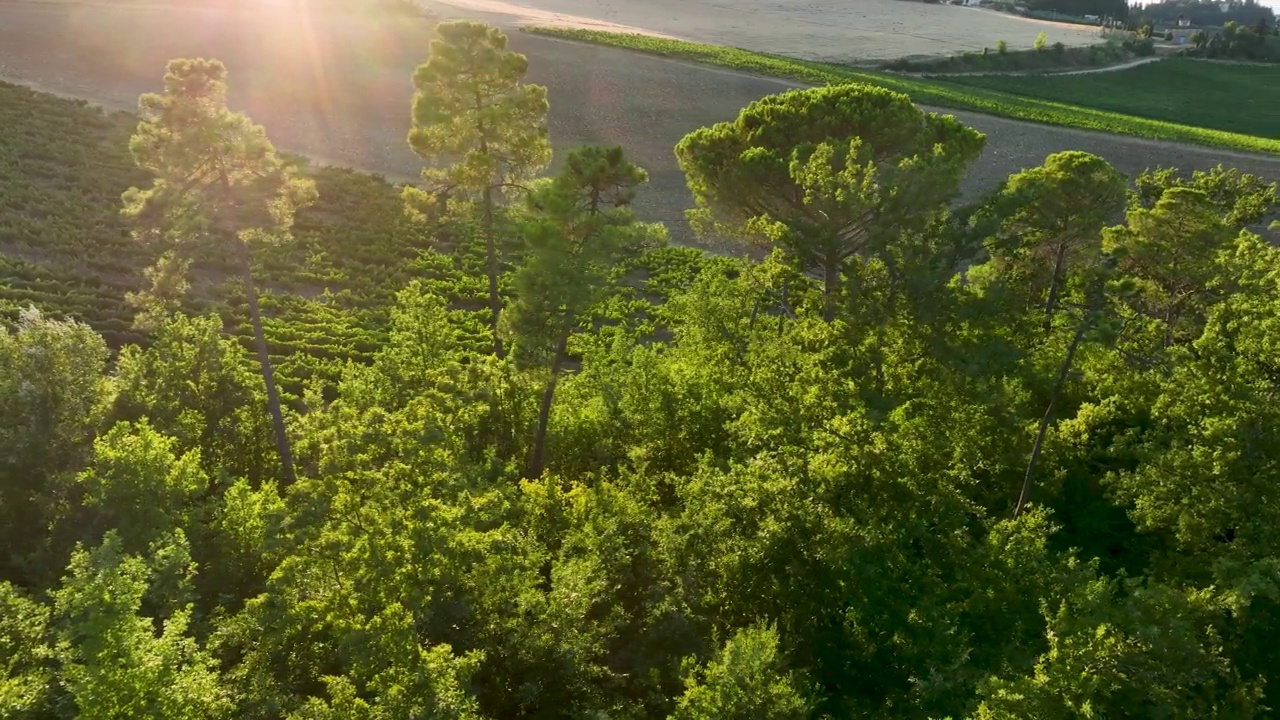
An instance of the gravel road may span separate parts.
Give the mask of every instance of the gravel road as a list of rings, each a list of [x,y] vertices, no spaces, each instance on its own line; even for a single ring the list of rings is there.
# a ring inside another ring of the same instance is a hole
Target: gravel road
[[[231,106],[251,113],[280,147],[332,163],[377,172],[397,181],[411,179],[421,164],[407,147],[412,68],[426,57],[430,24],[411,20],[364,21],[352,16],[299,15],[270,11],[228,11],[0,2],[0,77],[121,109],[133,109],[140,93],[158,90],[167,59],[193,56],[216,57],[227,63],[231,74]],[[682,211],[691,201],[671,149],[684,134],[703,125],[733,118],[741,107],[762,96],[788,89],[788,83],[593,46],[524,35],[512,35],[512,48],[529,55],[531,81],[548,86],[551,106],[550,128],[557,154],[583,143],[619,144],[651,174],[651,184],[637,200],[637,210],[644,218],[667,222],[675,239],[687,239]],[[1193,170],[1222,163],[1273,179],[1280,179],[1280,158],[1240,154],[1042,126],[966,113],[954,114],[988,135],[987,149],[968,177],[964,189],[969,197],[990,189],[1010,173],[1038,163],[1051,152],[1076,148],[1099,154],[1130,175],[1160,163]]]

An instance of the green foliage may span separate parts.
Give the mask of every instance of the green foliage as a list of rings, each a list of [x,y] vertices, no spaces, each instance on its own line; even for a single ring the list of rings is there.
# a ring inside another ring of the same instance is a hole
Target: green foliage
[[[540,406],[527,475],[536,479],[544,468],[546,435],[556,386],[567,356],[570,337],[591,306],[600,302],[609,285],[612,269],[622,261],[666,240],[664,227],[639,224],[629,208],[637,186],[648,180],[645,171],[625,160],[621,147],[609,148],[584,148],[570,153],[560,174],[531,192],[527,198],[527,215],[522,229],[526,250],[523,264],[514,275],[513,284],[517,298],[507,319],[517,343],[517,362],[549,365],[549,376]]]
[[[519,203],[457,204],[444,217],[408,220],[396,189],[350,172],[317,171],[322,199],[295,217],[296,244],[256,246],[250,269],[264,279],[262,328],[296,391],[288,429],[297,451],[296,482],[280,481],[261,404],[267,388],[244,351],[245,301],[227,292],[216,254],[193,259],[188,310],[205,301],[205,315],[175,314],[109,364],[107,341],[83,325],[24,312],[0,338],[1,521],[7,555],[0,584],[0,714],[22,718],[495,718],[1268,717],[1280,679],[1280,524],[1275,349],[1280,343],[1280,251],[1250,230],[1276,216],[1277,186],[1233,171],[1144,173],[1131,188],[1099,157],[1056,153],[971,207],[947,210],[956,181],[981,139],[952,120],[920,114],[904,96],[856,85],[770,97],[680,146],[700,203],[725,227],[773,231],[778,247],[758,262],[661,246],[662,228],[637,223],[628,206],[645,177],[617,148],[575,151],[555,178],[528,180]],[[500,358],[485,322],[490,248],[501,249],[498,293],[514,353]],[[846,251],[835,293],[801,256],[805,240]],[[116,203],[86,180],[49,193],[89,218],[88,202]],[[500,35],[469,25],[480,48],[501,45]],[[254,202],[220,215],[238,223]]]
[[[537,187],[526,199],[526,218],[521,225],[525,248],[521,265],[511,279],[516,298],[508,321],[517,338],[517,357],[533,363],[546,362],[553,353],[564,328],[571,330],[591,305],[598,302],[614,266],[665,240],[665,229],[638,223],[629,207],[639,186],[648,181],[645,171],[625,160],[621,148],[583,148],[570,153],[561,172],[554,179]]]
[[[1060,607],[1045,606],[1049,649],[1028,676],[991,682],[984,688],[985,700],[974,717],[980,719],[1111,717],[1120,718],[1169,717],[1229,718],[1259,715],[1259,689],[1234,677],[1228,660],[1222,656],[1213,625],[1222,611],[1207,593],[1188,596],[1166,586],[1126,583],[1122,589],[1116,581],[1097,580],[1080,586]]]
[[[409,145],[427,161],[448,160],[452,163],[445,169],[426,169],[423,177],[435,191],[474,195],[504,183],[521,183],[535,176],[550,160],[550,147],[545,121],[547,109],[546,88],[523,83],[528,63],[523,55],[507,50],[507,37],[494,27],[477,22],[457,21],[443,23],[436,27],[437,38],[432,41],[430,59],[414,72],[413,129],[409,135]],[[431,203],[433,197],[414,189],[405,190],[411,204]]]
[[[687,690],[680,699],[676,711],[671,717],[675,720],[747,720],[755,717],[764,720],[799,720],[809,717],[809,706],[793,679],[785,671],[785,665],[779,657],[777,631],[769,627],[740,630],[706,667],[686,679]]]
[[[7,281],[0,285],[0,314],[14,322],[22,308],[34,303],[52,317],[68,317],[90,324],[113,350],[152,339],[134,326],[135,310],[125,299],[148,282],[140,270],[154,263],[157,255],[132,239],[129,224],[119,211],[119,196],[131,186],[142,187],[150,180],[129,157],[128,140],[138,118],[121,114],[108,115],[95,107],[0,83],[0,112],[16,130],[1,137],[0,193],[13,211],[0,214],[0,264]],[[253,273],[267,291],[260,300],[270,354],[285,394],[301,395],[303,384],[315,380],[335,382],[346,359],[366,360],[381,342],[394,293],[413,276],[429,277],[438,291],[460,302],[470,302],[482,284],[469,277],[466,253],[443,255],[432,232],[404,218],[399,189],[377,178],[339,168],[312,168],[305,172],[316,181],[320,199],[295,217],[290,244],[256,246]],[[184,313],[221,315],[226,331],[242,342],[253,342],[241,281],[223,256],[195,258],[190,269],[191,288],[182,301]],[[39,124],[24,121],[30,116],[43,118]]]
[[[7,580],[29,579],[48,571],[50,563],[60,563],[58,549],[48,544],[47,530],[66,511],[72,489],[67,476],[84,467],[96,432],[109,406],[112,389],[104,374],[108,353],[102,338],[80,323],[47,319],[32,307],[21,314],[15,332],[0,331],[0,541],[5,549],[0,557],[0,578]]]
[[[136,426],[126,423],[118,423],[96,441],[91,469],[80,476],[79,481],[85,488],[85,502],[91,507],[100,507],[108,523],[118,531],[125,550],[140,553],[161,537],[177,529],[187,529],[189,520],[187,513],[192,500],[208,486],[208,479],[201,469],[198,449],[179,456],[174,453],[175,440],[159,434],[144,421]]]
[[[125,215],[136,221],[139,239],[162,247],[160,260],[147,272],[152,286],[132,299],[140,306],[139,323],[154,325],[165,312],[174,309],[188,285],[185,275],[193,252],[226,256],[241,275],[284,478],[293,480],[294,472],[291,451],[259,309],[258,292],[252,276],[251,245],[290,241],[290,230],[298,210],[315,202],[315,184],[279,160],[263,129],[226,107],[226,67],[217,60],[172,60],[167,67],[164,95],[150,94],[140,97],[141,120],[129,146],[139,166],[155,176],[149,189],[130,188],[123,196]]]
[[[1042,165],[1011,176],[1000,191],[992,196],[986,209],[992,217],[980,217],[978,223],[993,222],[1000,226],[986,246],[991,261],[1001,272],[1016,275],[1016,284],[1022,285],[1044,309],[1044,324],[1047,332],[1073,276],[1101,261],[1102,247],[1101,231],[1107,221],[1123,208],[1125,200],[1125,182],[1123,176],[1101,158],[1082,152],[1070,151],[1050,155]]]
[[[523,55],[507,50],[507,37],[494,27],[479,22],[456,21],[439,24],[429,60],[414,72],[413,126],[408,142],[416,153],[431,165],[421,173],[427,188],[406,187],[403,194],[410,213],[417,217],[440,220],[441,208],[472,217],[485,242],[490,324],[496,356],[504,356],[499,324],[501,309],[500,277],[502,266],[496,228],[501,199],[543,170],[552,156],[546,121],[548,106],[545,87],[523,83],[528,61]],[[477,213],[467,211],[473,204]]]
[[[149,188],[131,188],[124,193],[124,214],[137,223],[139,239],[161,247],[161,259],[150,274],[153,287],[137,297],[145,315],[171,309],[188,287],[184,275],[194,253],[211,253],[224,257],[233,268],[247,262],[248,243],[285,241],[296,211],[314,201],[315,187],[278,159],[262,128],[225,106],[226,68],[217,60],[174,60],[167,66],[164,94],[150,94],[140,97],[140,123],[129,144],[137,165],[154,177]]]
[[[943,58],[905,58],[888,62],[884,69],[903,72],[942,74],[976,72],[1044,72],[1103,66],[1121,63],[1139,56],[1139,47],[1132,43],[1110,42],[1095,45],[1066,47],[1061,42],[1025,50],[1014,50],[1003,53],[979,52],[967,52]]]
[[[139,615],[150,584],[158,578],[142,558],[126,553],[118,536],[109,532],[100,548],[75,550],[62,587],[54,593],[54,617],[58,626],[56,655],[61,666],[61,679],[78,718],[117,719],[140,717],[175,719],[228,717],[230,703],[212,660],[188,634],[189,608],[177,607],[158,626],[154,618]],[[180,534],[175,540],[185,545]]]
[[[133,346],[124,348],[117,359],[117,394],[113,416],[116,421],[146,420],[165,435],[178,441],[177,449],[184,453],[196,450],[206,472],[215,475],[220,469],[235,476],[260,480],[270,475],[276,464],[268,419],[260,410],[265,402],[262,380],[239,344],[222,336],[222,325],[216,317],[191,318],[176,314],[155,330],[151,346],[145,350]]]
[[[53,672],[49,665],[51,653],[47,643],[49,614],[47,607],[23,594],[20,589],[6,581],[0,581],[0,659],[0,714],[4,717],[22,720],[46,717],[51,705]]]
[[[1180,61],[1166,61],[1119,72],[1057,78],[1025,77],[916,78],[677,40],[595,30],[536,26],[525,30],[539,34],[618,47],[817,85],[859,83],[874,85],[909,95],[915,103],[1061,126],[1264,153],[1280,153],[1280,140],[1273,138],[1269,127],[1241,129],[1246,116],[1227,110],[1252,102],[1265,111],[1273,97],[1257,90],[1277,86],[1266,78],[1267,69],[1215,67],[1194,73]],[[1163,90],[1176,81],[1180,87],[1195,87],[1193,92],[1169,93]],[[1201,102],[1206,93],[1228,98],[1217,102]],[[1196,79],[1194,86],[1188,85],[1188,76]],[[1248,118],[1269,117],[1264,112]],[[1079,92],[1070,86],[1081,83]]]
[[[828,321],[834,318],[835,301],[844,269],[854,258],[892,260],[895,245],[936,218],[955,193],[967,167],[981,153],[984,137],[951,117],[922,113],[905,97],[873,86],[847,85],[769,96],[745,108],[736,120],[693,132],[679,143],[676,152],[698,206],[691,217],[702,231],[769,243],[783,249],[801,271],[820,273],[824,280]]]
[[[1260,62],[1280,63],[1280,40],[1274,37],[1264,18],[1260,18],[1259,23],[1253,26],[1243,26],[1230,19],[1224,23],[1220,32],[1208,35],[1201,32],[1195,41],[1193,49],[1184,52],[1189,55],[1218,59],[1224,58]]]

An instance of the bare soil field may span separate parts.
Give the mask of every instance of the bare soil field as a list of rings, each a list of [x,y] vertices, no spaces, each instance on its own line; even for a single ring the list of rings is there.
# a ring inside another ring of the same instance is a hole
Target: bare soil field
[[[166,61],[175,57],[217,57],[229,65],[231,86],[230,105],[262,123],[278,146],[326,162],[379,173],[393,180],[412,180],[423,163],[407,147],[412,69],[426,58],[431,22],[403,19],[372,21],[349,16],[259,11],[251,12],[0,1],[0,78],[130,111],[141,93],[159,91]],[[530,80],[548,87],[551,106],[550,131],[557,154],[580,144],[617,144],[650,173],[651,182],[637,200],[637,210],[644,218],[667,223],[675,239],[688,239],[682,212],[692,202],[672,151],[679,138],[698,127],[733,118],[749,101],[796,86],[789,83],[594,46],[515,34],[511,46],[530,57]],[[1101,155],[1130,176],[1158,163],[1199,170],[1222,162],[1273,179],[1280,179],[1280,159],[1043,126],[973,114],[954,114],[988,135],[987,149],[964,183],[969,198],[994,187],[1012,172],[1041,162],[1048,153],[1077,148]]]
[[[451,12],[484,13],[517,24],[557,25],[649,34],[827,62],[862,62],[914,56],[937,56],[996,47],[998,40],[1005,40],[1011,49],[1031,48],[1039,32],[1045,32],[1050,43],[1081,45],[1099,42],[1099,30],[1076,25],[1027,19],[980,9],[902,0],[514,0],[424,0],[423,5],[446,16]]]

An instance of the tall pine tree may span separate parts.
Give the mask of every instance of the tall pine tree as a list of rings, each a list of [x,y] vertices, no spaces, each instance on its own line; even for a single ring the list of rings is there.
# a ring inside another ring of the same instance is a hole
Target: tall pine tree
[[[486,246],[488,291],[495,355],[504,356],[498,325],[501,309],[499,286],[501,263],[498,250],[498,212],[504,197],[543,169],[552,158],[546,123],[548,105],[545,87],[524,83],[528,63],[525,56],[507,49],[507,37],[496,28],[479,22],[458,21],[439,24],[428,62],[418,67],[414,75],[413,126],[408,139],[413,150],[431,165],[422,171],[423,187],[405,189],[405,198],[412,211],[421,211],[441,203],[476,203],[480,228]]]
[[[182,59],[169,62],[163,92],[140,97],[141,120],[129,144],[136,163],[155,177],[149,189],[132,188],[124,194],[124,212],[137,223],[139,235],[163,246],[166,252],[152,273],[153,285],[149,299],[164,304],[186,285],[179,280],[197,252],[227,256],[241,276],[282,468],[288,481],[294,477],[292,456],[261,321],[256,285],[252,273],[251,253],[254,244],[287,241],[295,213],[316,198],[314,183],[301,177],[279,159],[263,128],[225,106],[227,68],[217,60]]]

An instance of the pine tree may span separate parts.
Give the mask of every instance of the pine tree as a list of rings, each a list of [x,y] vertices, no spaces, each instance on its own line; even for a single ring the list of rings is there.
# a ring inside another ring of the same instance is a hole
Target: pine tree
[[[519,358],[549,365],[550,375],[542,396],[527,477],[540,477],[544,464],[546,434],[555,389],[566,358],[568,341],[583,312],[607,286],[610,270],[623,257],[662,237],[660,227],[638,224],[629,208],[636,187],[648,180],[645,172],[625,159],[622,149],[588,147],[571,152],[560,175],[533,191],[526,199],[530,218],[523,224],[528,253],[514,280],[518,297],[509,319],[518,339]]]
[[[296,212],[315,200],[315,185],[279,159],[263,128],[225,106],[227,68],[218,60],[182,59],[169,62],[162,94],[146,94],[140,100],[141,120],[129,146],[138,165],[155,176],[149,189],[132,188],[124,194],[124,213],[136,221],[139,237],[159,243],[166,251],[152,273],[153,289],[142,297],[157,305],[171,304],[185,287],[181,279],[196,252],[226,253],[238,269],[249,311],[277,445],[285,478],[294,479],[293,461],[261,321],[257,291],[252,272],[251,254],[254,244],[286,241]]]
[[[678,144],[676,152],[699,207],[695,216],[704,228],[743,238],[761,239],[786,251],[802,269],[818,273],[823,277],[826,320],[833,319],[844,272],[851,259],[875,257],[897,239],[928,225],[954,196],[966,169],[982,150],[983,136],[951,117],[923,113],[904,95],[865,85],[848,85],[772,95],[749,105],[736,119],[691,133]]]
[[[497,29],[480,22],[456,21],[439,24],[428,62],[418,67],[414,75],[413,126],[408,139],[413,150],[431,165],[422,171],[424,188],[405,188],[405,198],[412,212],[420,212],[441,203],[478,202],[479,224],[486,246],[488,291],[495,354],[501,358],[505,354],[497,329],[502,306],[499,288],[501,265],[498,249],[498,216],[500,201],[546,166],[552,156],[545,119],[548,107],[545,87],[524,83],[528,60],[522,55],[507,49],[507,37]]]

